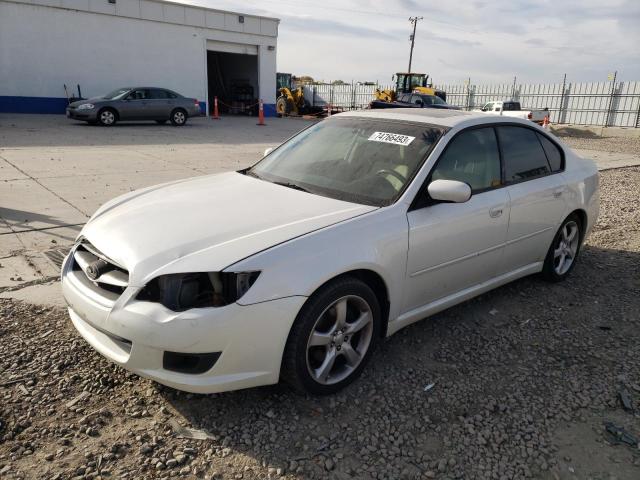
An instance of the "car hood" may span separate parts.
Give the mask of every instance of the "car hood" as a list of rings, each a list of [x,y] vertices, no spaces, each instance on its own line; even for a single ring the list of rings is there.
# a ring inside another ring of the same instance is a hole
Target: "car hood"
[[[375,207],[351,203],[303,192],[234,172],[188,179],[148,188],[118,197],[100,208],[80,233],[105,255],[129,271],[129,284],[141,286],[154,277],[161,274],[194,271],[219,271],[238,261],[263,250],[296,237],[377,209]]]

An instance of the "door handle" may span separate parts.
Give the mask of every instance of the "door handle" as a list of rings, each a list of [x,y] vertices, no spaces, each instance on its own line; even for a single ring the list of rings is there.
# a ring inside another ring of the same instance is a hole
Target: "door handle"
[[[491,218],[497,218],[501,216],[503,212],[503,208],[501,207],[493,207],[495,208],[491,208],[489,212]]]
[[[553,192],[554,199],[555,198],[560,198],[563,193],[563,189],[558,189]]]

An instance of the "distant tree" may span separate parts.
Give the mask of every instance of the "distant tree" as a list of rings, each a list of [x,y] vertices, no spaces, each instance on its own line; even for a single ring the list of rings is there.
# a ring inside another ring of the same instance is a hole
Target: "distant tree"
[[[334,85],[343,85],[347,83],[342,80],[335,80],[331,83]]]
[[[295,76],[294,75],[293,80],[299,84],[310,84],[315,83],[315,82],[313,78],[314,77],[302,75],[304,76]]]

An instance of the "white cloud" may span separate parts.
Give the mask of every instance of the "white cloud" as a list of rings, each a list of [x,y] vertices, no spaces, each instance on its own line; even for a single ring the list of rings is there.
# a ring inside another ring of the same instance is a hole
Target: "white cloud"
[[[569,81],[605,81],[608,73],[617,70],[621,80],[640,80],[640,0],[483,0],[436,2],[409,0],[331,0],[320,2],[312,0],[278,0],[254,2],[227,0],[181,0],[186,3],[280,18],[278,49],[278,70],[325,80],[377,80],[387,84],[394,72],[407,70],[409,52],[410,16],[424,16],[418,25],[412,70],[428,73],[438,82],[460,82],[469,77],[476,83],[501,82],[510,83],[516,75],[521,82],[560,82],[565,72]]]

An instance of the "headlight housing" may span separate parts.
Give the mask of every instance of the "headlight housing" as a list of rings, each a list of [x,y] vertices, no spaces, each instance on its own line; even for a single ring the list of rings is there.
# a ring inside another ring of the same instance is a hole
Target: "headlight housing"
[[[84,104],[82,104],[76,108],[79,110],[86,110],[93,109],[95,108],[94,104],[88,103]]]
[[[253,284],[261,272],[194,272],[164,275],[157,277],[148,283],[137,295],[138,300],[155,302],[160,303],[170,310],[179,312],[194,308],[219,307],[227,305],[240,299]]]

